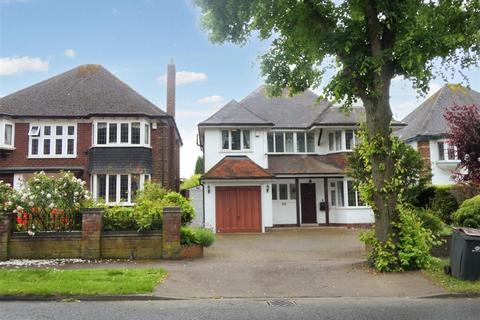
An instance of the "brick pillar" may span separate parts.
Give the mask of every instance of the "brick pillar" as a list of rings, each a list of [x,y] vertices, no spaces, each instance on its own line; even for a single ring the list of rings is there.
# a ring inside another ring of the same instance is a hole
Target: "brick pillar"
[[[181,235],[180,231],[181,225],[181,212],[179,207],[165,207],[163,213],[163,223],[162,246],[162,259],[176,259],[180,258],[181,246]]]
[[[89,259],[101,259],[101,250],[100,246],[102,227],[103,213],[103,209],[99,208],[89,208],[82,210],[82,235],[81,250],[82,258]]]
[[[0,217],[0,261],[4,261],[9,259],[9,242],[12,230],[12,216],[11,214],[7,214],[2,217]]]
[[[424,162],[424,170],[423,174],[426,175],[430,176],[431,174],[431,165],[430,148],[430,144],[429,140],[422,140],[417,142],[417,150],[422,158]]]

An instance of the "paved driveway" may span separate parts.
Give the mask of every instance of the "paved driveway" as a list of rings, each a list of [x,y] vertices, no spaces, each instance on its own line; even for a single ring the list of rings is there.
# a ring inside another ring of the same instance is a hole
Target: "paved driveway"
[[[365,258],[364,246],[358,241],[358,231],[341,228],[317,228],[313,229],[296,229],[272,231],[264,234],[228,234],[218,235],[216,243],[205,251],[205,258],[192,261],[177,261],[161,262],[170,273],[168,279],[156,288],[155,294],[161,296],[199,298],[243,297],[353,297],[357,296],[368,297],[415,297],[443,293],[441,289],[433,285],[418,272],[411,272],[399,274],[376,274],[364,266]]]

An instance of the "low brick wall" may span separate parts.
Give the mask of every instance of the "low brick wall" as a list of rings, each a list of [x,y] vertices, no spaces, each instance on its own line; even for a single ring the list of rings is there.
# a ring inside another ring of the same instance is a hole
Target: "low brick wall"
[[[78,231],[76,232],[50,232],[38,233],[34,236],[30,236],[26,233],[13,233],[10,239],[9,246],[9,258],[24,258],[33,259],[56,258],[77,258],[81,257],[81,245],[82,233]]]
[[[101,252],[102,258],[136,259],[158,259],[162,258],[162,234],[160,231],[154,232],[154,231],[145,233],[129,232],[113,232],[103,232],[101,236]]]
[[[108,258],[131,259],[169,259],[192,258],[203,256],[203,246],[181,247],[180,242],[181,213],[179,207],[167,207],[164,211],[163,231],[139,232],[108,232],[102,231],[103,213],[102,209],[85,209],[82,214],[82,231],[62,232],[38,232],[34,236],[30,236],[26,233],[12,233],[12,217],[8,215],[0,219],[0,261],[15,258],[39,259],[46,258],[74,258],[95,259]]]

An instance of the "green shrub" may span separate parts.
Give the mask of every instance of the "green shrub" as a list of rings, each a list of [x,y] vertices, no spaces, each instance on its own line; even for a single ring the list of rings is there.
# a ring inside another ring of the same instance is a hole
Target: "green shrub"
[[[211,230],[203,228],[199,228],[181,227],[181,244],[187,246],[196,244],[201,245],[205,247],[209,247],[214,243],[215,239],[215,235]]]
[[[393,224],[393,235],[390,237],[396,237],[397,242],[390,238],[383,244],[376,239],[372,231],[363,232],[359,238],[366,244],[372,246],[372,250],[368,257],[369,261],[378,271],[387,272],[396,272],[401,271],[427,268],[430,264],[431,260],[430,253],[435,238],[430,230],[423,227],[415,209],[410,207],[399,207],[399,222]]]
[[[433,199],[435,196],[436,191],[436,187],[431,185],[424,187],[419,193],[416,198],[412,201],[412,205],[423,208],[429,208]]]
[[[106,208],[104,212],[103,221],[103,229],[106,231],[114,231],[135,230],[139,229],[135,216],[133,207],[123,207],[115,206],[117,207]]]
[[[451,187],[445,186],[437,186],[436,189],[435,195],[432,200],[431,205],[431,209],[434,210],[445,223],[450,224],[452,221],[452,214],[458,209],[459,205],[456,199],[450,191]]]
[[[177,206],[181,208],[182,214],[182,225],[186,225],[190,223],[194,219],[195,215],[194,209],[190,202],[190,200],[184,197],[179,193],[171,191],[166,194],[163,199],[164,206]]]
[[[438,236],[443,232],[444,232],[446,226],[444,222],[442,220],[436,213],[436,212],[431,209],[429,209],[419,208],[415,210],[418,217],[419,217],[423,227],[431,231],[433,235]]]
[[[13,203],[11,200],[13,190],[10,184],[6,183],[2,180],[0,180],[0,218],[7,212],[13,208]]]
[[[480,228],[480,194],[470,199],[465,200],[457,211],[453,214],[453,218],[455,225],[465,227]]]
[[[181,183],[180,188],[182,190],[188,189],[200,185],[200,182],[201,174],[195,174],[190,177],[190,178],[185,180]]]
[[[480,186],[472,185],[474,184],[463,183],[459,183],[454,185],[453,185],[450,190],[450,191],[454,196],[459,204],[463,203],[464,201],[473,197],[479,194],[480,194]]]

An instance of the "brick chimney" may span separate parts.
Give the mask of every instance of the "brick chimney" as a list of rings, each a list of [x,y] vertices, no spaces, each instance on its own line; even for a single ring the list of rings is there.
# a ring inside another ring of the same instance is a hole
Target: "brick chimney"
[[[167,109],[167,114],[172,115],[170,116],[175,117],[175,92],[176,72],[176,68],[173,59],[173,57],[170,62],[167,66],[167,103],[166,101]]]

